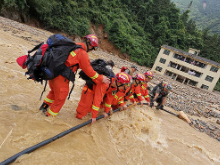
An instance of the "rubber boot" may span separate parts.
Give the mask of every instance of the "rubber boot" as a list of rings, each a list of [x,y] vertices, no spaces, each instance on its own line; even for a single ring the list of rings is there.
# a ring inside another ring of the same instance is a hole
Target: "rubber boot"
[[[43,102],[43,103],[40,108],[39,110],[42,110],[44,113],[48,111],[47,110],[49,106],[49,105]]]

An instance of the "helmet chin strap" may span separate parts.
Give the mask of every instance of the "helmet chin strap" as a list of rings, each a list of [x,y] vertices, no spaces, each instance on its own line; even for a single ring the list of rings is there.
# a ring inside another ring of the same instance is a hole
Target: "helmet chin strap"
[[[137,85],[138,85],[141,83],[137,83],[137,79],[134,79]]]
[[[119,88],[117,80],[114,81],[116,81],[117,91],[118,93],[119,89]]]
[[[94,47],[91,49],[89,49],[88,40],[86,40],[87,52],[88,52],[94,49]]]
[[[89,48],[88,41],[86,38],[86,40],[87,52],[89,52]]]
[[[115,82],[116,80],[117,92],[119,91],[119,87],[123,86],[125,84],[118,85],[118,83],[116,79]]]
[[[116,80],[117,92],[119,91],[119,87],[124,86],[124,91],[126,91],[126,89],[124,85],[125,84],[120,85],[119,86],[117,81]]]

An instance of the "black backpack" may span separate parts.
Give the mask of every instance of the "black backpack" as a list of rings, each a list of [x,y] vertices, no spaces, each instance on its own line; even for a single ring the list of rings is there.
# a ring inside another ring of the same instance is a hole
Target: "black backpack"
[[[62,75],[66,78],[71,81],[75,81],[75,77],[71,70],[73,66],[67,68],[65,64],[64,64],[68,57],[71,51],[81,47],[80,45],[76,45],[71,39],[67,38],[62,35],[58,34],[56,34],[49,37],[46,43],[42,43],[34,47],[32,50],[28,51],[28,54],[27,59],[24,65],[26,65],[28,71],[24,74],[29,75],[28,79],[33,79],[34,81],[41,82],[41,84],[43,80],[50,80],[58,76],[58,75]],[[37,50],[33,56],[29,54],[34,51],[36,50]]]
[[[95,59],[97,60],[93,60],[91,63],[91,65],[95,71],[99,74],[101,74],[106,76],[111,79],[111,78],[115,76],[114,72],[110,69],[107,67],[105,66],[109,65],[102,59]],[[93,88],[93,84],[95,84],[90,77],[89,77],[81,70],[79,73],[79,77],[86,81],[86,85],[87,83],[88,88],[92,90]]]
[[[64,76],[67,79],[73,82],[75,81],[75,73],[72,72],[72,68],[77,65],[75,65],[68,67],[65,64],[70,52],[78,48],[82,48],[81,45],[77,45],[70,39],[60,34],[57,34],[53,35],[48,38],[46,43],[42,43],[38,45],[35,46],[32,50],[28,51],[27,61],[23,64],[26,65],[28,70],[25,74],[25,75],[29,75],[28,79],[33,79],[34,81],[41,82],[41,84],[43,80],[46,80],[44,90],[41,95],[42,97],[42,95],[45,90],[47,84],[47,80],[51,80],[60,75]],[[33,56],[29,54],[34,51],[36,50],[37,50]],[[77,66],[78,68],[78,63]]]

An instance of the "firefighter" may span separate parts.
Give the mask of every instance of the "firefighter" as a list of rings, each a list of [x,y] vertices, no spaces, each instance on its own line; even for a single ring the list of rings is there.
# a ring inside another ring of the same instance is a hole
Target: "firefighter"
[[[126,91],[130,88],[131,84],[132,83],[129,83],[124,85],[124,88],[110,92],[107,93],[104,98],[103,103],[104,110],[107,114],[109,111],[109,110],[114,109],[112,110],[119,108],[121,109],[119,110],[123,110],[127,109],[127,107],[124,101],[124,97],[126,93]],[[132,80],[132,78],[130,75],[130,80]]]
[[[153,89],[150,94],[151,98],[150,96],[150,102],[151,100],[150,106],[153,107],[155,102],[157,102],[156,110],[157,109],[162,109],[162,111],[166,102],[166,100],[170,90],[172,89],[172,86],[170,84],[166,84],[162,82],[160,83],[156,86]]]
[[[102,75],[100,75],[95,71],[93,69],[90,64],[89,56],[88,56],[87,52],[94,50],[96,50],[98,46],[98,40],[97,36],[93,34],[90,34],[83,37],[83,42],[79,43],[75,43],[82,46],[82,48],[79,48],[73,51],[71,51],[65,63],[66,66],[69,67],[73,66],[72,68],[72,72],[76,74],[77,69],[79,68],[83,70],[95,83],[104,83],[109,84],[110,80],[106,77]],[[64,104],[69,92],[69,82],[66,78],[61,75],[59,75],[59,76],[51,80],[49,80],[50,91],[40,108],[46,115],[47,116],[57,116],[60,110]]]
[[[118,91],[124,88],[124,86],[131,82],[131,78],[128,74],[121,72],[116,74],[115,78],[111,78],[111,83],[107,84],[102,83],[94,84],[93,86],[93,90],[87,91],[85,94],[85,91],[86,89],[83,90],[80,101],[76,110],[77,112],[76,118],[82,119],[85,116],[90,112],[92,112],[92,122],[93,124],[96,120],[97,115],[101,105],[101,103],[103,100],[104,95],[110,92]],[[109,115],[105,112],[103,112],[103,115],[106,117]]]
[[[125,99],[125,100],[129,100],[133,103],[139,102],[139,104],[140,102],[142,107],[143,105],[143,100],[141,92],[141,86],[143,81],[144,83],[145,79],[145,75],[141,74],[142,73],[137,73],[135,77],[133,79],[133,84],[132,84],[130,89],[128,93],[126,94]]]
[[[153,72],[152,71],[149,71],[145,72],[145,79],[146,77],[145,82],[142,82],[141,89],[141,93],[143,97],[144,97],[148,104],[149,106],[150,104],[150,98],[148,92],[149,94],[147,87],[148,86],[147,83],[151,81],[150,80],[154,79],[153,78]]]

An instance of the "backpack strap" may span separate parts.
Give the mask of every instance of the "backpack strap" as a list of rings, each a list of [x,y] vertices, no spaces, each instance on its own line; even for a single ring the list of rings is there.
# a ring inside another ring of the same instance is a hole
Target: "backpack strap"
[[[74,86],[74,82],[73,84],[70,91],[68,95],[68,101],[73,90],[75,85]]]
[[[28,55],[29,54],[34,51],[40,48],[42,44],[43,46],[44,42],[43,42],[37,45],[31,50],[28,51]]]
[[[63,75],[61,76],[65,77],[65,82],[66,80],[67,79],[70,81],[74,82],[75,80],[75,74],[76,74],[79,67],[79,64],[77,64],[67,67],[64,63],[63,66],[64,67],[62,71],[60,71],[58,75]],[[76,71],[74,74],[72,71],[73,67],[77,67]]]
[[[108,91],[112,83],[112,78],[110,78],[110,82],[108,87],[106,91]]]
[[[69,67],[68,67],[72,72],[73,67],[76,66],[77,66],[76,72],[74,74],[75,76],[79,67],[79,64],[78,63],[76,64]],[[70,91],[68,95],[68,101],[73,90],[75,85],[74,82],[75,81],[72,82],[73,84]],[[75,78],[74,77],[74,79],[75,79]],[[65,80],[66,80],[66,79],[65,78]]]
[[[47,84],[47,80],[45,80],[45,85],[40,97],[40,101],[42,97],[42,96],[45,91]]]
[[[89,88],[87,85],[87,88],[85,92],[83,93],[86,94]]]

